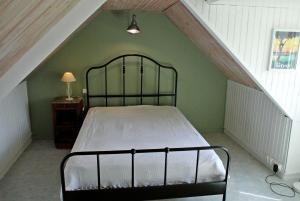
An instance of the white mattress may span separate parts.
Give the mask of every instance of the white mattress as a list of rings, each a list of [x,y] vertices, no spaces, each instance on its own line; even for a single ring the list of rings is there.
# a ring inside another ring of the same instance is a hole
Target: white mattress
[[[84,151],[94,151],[140,149],[177,147],[210,146],[205,140],[189,122],[177,108],[170,106],[129,106],[125,107],[96,107],[89,110],[74,146],[71,152]],[[97,187],[97,179],[96,156],[77,156],[68,161],[65,169],[66,187],[67,190],[83,189],[92,189]],[[108,155],[100,157],[101,181],[102,188],[121,187],[131,187],[131,155]],[[162,185],[164,176],[164,153],[135,154],[135,186]],[[171,184],[190,183],[194,182],[195,177],[196,159],[196,151],[187,152],[170,152],[168,158],[168,170],[167,183]],[[201,151],[200,155],[198,173],[198,182],[216,181],[224,179],[225,171],[221,161],[215,152],[211,151]]]

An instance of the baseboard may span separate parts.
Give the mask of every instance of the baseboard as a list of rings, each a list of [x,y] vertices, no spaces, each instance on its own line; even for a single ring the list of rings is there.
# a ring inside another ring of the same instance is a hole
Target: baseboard
[[[31,133],[28,138],[24,141],[23,145],[20,147],[18,151],[12,159],[11,157],[11,159],[5,167],[1,170],[0,171],[0,180],[2,179],[12,166],[17,160],[20,156],[31,143],[32,142]]]
[[[264,159],[263,159],[256,153],[253,151],[244,143],[236,137],[229,131],[225,129],[224,128],[224,133],[231,138],[231,139],[237,143],[244,149],[252,156],[260,162],[266,167],[270,170],[272,171],[273,166],[272,168]],[[280,178],[285,179],[284,172],[285,171],[279,171],[277,174]]]
[[[292,180],[299,179],[300,177],[300,172],[298,173],[289,174],[285,174],[281,177],[285,180]]]

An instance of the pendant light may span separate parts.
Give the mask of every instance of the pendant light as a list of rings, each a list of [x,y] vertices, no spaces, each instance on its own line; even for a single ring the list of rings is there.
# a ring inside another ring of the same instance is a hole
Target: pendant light
[[[127,31],[127,32],[131,34],[135,34],[140,32],[140,30],[135,19],[136,17],[136,16],[134,13],[132,16],[132,20],[130,25],[128,26]]]

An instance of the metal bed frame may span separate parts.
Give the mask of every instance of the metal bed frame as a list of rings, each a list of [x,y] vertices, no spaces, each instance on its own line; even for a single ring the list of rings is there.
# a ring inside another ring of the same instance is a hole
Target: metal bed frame
[[[91,201],[110,200],[150,200],[170,198],[191,197],[209,195],[222,195],[222,200],[226,201],[226,192],[230,160],[230,156],[227,149],[221,146],[209,146],[205,147],[191,147],[175,148],[147,149],[116,150],[108,151],[99,151],[73,152],[65,156],[61,163],[60,168],[63,201],[82,201],[87,200]],[[89,68],[86,74],[87,100],[87,107],[90,108],[90,98],[105,98],[105,106],[108,106],[108,102],[109,98],[122,98],[122,105],[126,106],[126,97],[133,97],[140,98],[139,103],[143,105],[143,97],[157,97],[156,105],[160,105],[160,97],[165,96],[173,97],[173,101],[172,105],[176,106],[177,86],[177,81],[178,77],[176,69],[170,66],[163,65],[153,59],[143,55],[137,54],[127,54],[116,57],[105,64],[101,66]],[[95,163],[97,163],[97,188],[85,190],[66,190],[66,186],[64,170],[67,161],[74,156],[95,156]],[[131,154],[131,187],[123,188],[101,188],[101,172],[100,168],[101,160],[101,156],[106,155],[113,155],[116,154]],[[164,172],[163,185],[157,186],[151,186],[143,187],[135,186],[134,180],[135,176],[135,155],[142,153],[153,153],[157,152],[165,153],[164,162]],[[184,184],[168,185],[167,169],[168,165],[168,154],[171,152],[184,152],[187,151],[197,151],[194,183],[188,184]],[[226,172],[223,180],[201,183],[197,183],[200,152],[206,150],[219,150],[224,152],[226,157],[225,168]],[[140,59],[140,94],[126,94],[125,86],[126,64],[126,57],[136,57]],[[122,59],[122,94],[108,94],[107,85],[107,69],[109,64],[119,59]],[[144,58],[156,64],[158,68],[157,73],[157,92],[152,94],[143,94]],[[105,78],[105,94],[95,94],[91,95],[89,91],[89,73],[94,70],[104,68]],[[172,92],[168,93],[160,93],[160,79],[161,68],[170,69],[174,74],[174,88]]]
[[[153,59],[144,55],[136,54],[125,54],[127,55],[122,55],[115,58],[111,60],[105,64],[101,66],[93,67],[89,68],[86,74],[87,101],[87,107],[90,108],[90,98],[105,98],[105,106],[108,106],[108,98],[122,98],[122,105],[125,106],[127,97],[133,97],[140,98],[140,105],[144,104],[143,103],[143,97],[157,97],[157,105],[160,105],[160,97],[173,97],[174,101],[173,105],[176,106],[177,100],[177,83],[178,75],[177,71],[174,67],[161,64]],[[135,57],[140,58],[140,94],[126,94],[126,84],[125,80],[126,74],[126,57]],[[115,61],[121,59],[122,59],[122,94],[108,94],[108,90],[107,88],[108,84],[107,75],[107,71],[108,65]],[[143,88],[144,66],[144,61],[145,59],[152,62],[158,66],[157,75],[157,89],[156,93],[147,94],[143,93]],[[91,95],[89,92],[89,75],[92,71],[97,69],[99,70],[104,69],[105,81],[105,94],[95,94]],[[174,91],[167,93],[161,93],[161,68],[171,70],[174,74],[175,77],[174,82]]]

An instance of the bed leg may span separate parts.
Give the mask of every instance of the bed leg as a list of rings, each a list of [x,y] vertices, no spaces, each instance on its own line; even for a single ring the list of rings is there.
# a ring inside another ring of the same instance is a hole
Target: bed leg
[[[222,201],[226,201],[226,191],[223,195],[223,197]]]

